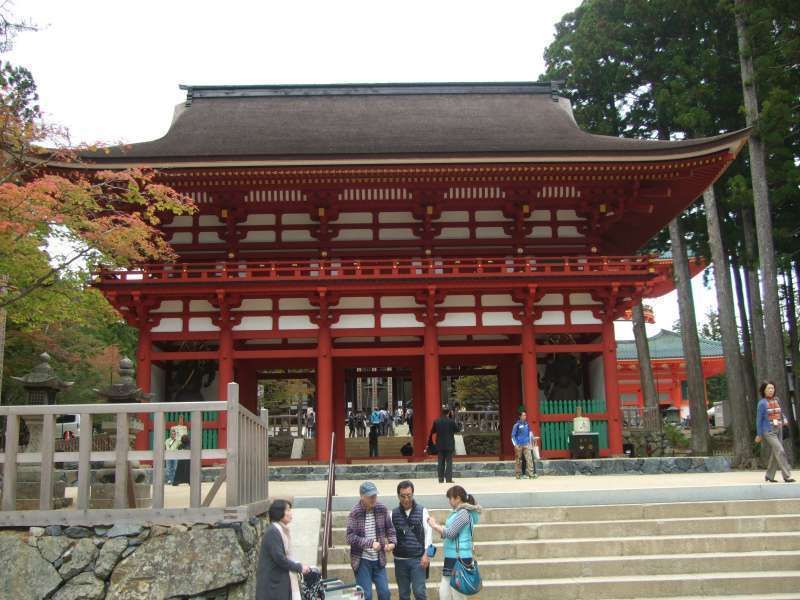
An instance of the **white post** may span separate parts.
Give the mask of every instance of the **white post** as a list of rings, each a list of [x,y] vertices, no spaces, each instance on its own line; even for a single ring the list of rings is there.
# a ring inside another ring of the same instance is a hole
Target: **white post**
[[[129,422],[127,413],[117,413],[116,418],[115,464],[115,473],[114,496],[113,506],[118,509],[123,508],[136,508],[134,500],[134,506],[128,507],[127,489],[128,479],[128,470],[127,465],[128,461],[129,439]]]
[[[260,440],[260,444],[262,449],[262,470],[261,475],[263,478],[262,495],[259,501],[268,498],[269,486],[269,453],[268,455],[269,443],[268,416],[268,409],[264,409],[262,413],[262,419],[264,428],[263,435],[263,439]]]
[[[40,510],[48,510],[52,509],[53,490],[53,469],[55,442],[55,415],[49,414],[44,416],[43,423],[43,430],[41,444],[40,496],[39,506]]]
[[[5,511],[13,511],[16,507],[17,456],[19,436],[19,417],[15,414],[9,414],[6,418],[5,459],[3,471],[3,492],[2,509]]]
[[[201,491],[202,477],[201,466],[202,442],[202,411],[191,411],[190,448],[190,506],[193,508],[199,508],[201,504]]]
[[[77,503],[79,511],[88,509],[89,505],[90,486],[91,480],[90,457],[92,449],[92,414],[84,413],[80,415],[79,440],[79,457],[78,480],[78,496]]]
[[[239,506],[239,385],[231,381],[227,389],[228,397],[227,404],[227,455],[226,474],[227,478],[226,489],[226,506]]]
[[[165,442],[164,438],[165,426],[165,417],[163,412],[159,411],[154,414],[153,445],[153,459],[152,506],[156,509],[161,509],[164,505],[164,464]]]

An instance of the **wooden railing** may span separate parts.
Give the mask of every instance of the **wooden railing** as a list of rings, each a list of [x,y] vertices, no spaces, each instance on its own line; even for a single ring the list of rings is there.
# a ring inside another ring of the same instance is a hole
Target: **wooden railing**
[[[302,414],[299,413],[295,415],[287,414],[269,415],[269,435],[275,437],[302,437],[303,423]]]
[[[155,264],[121,270],[102,268],[96,272],[96,284],[122,283],[141,284],[188,282],[197,283],[225,280],[280,281],[316,280],[357,280],[425,278],[443,279],[490,275],[515,278],[534,275],[540,278],[571,276],[601,276],[611,274],[641,276],[654,273],[654,263],[650,256],[595,256],[556,258],[555,257],[524,257],[383,259],[345,260],[252,261],[201,263]]]
[[[459,411],[456,416],[458,422],[463,432],[471,433],[478,432],[493,432],[499,430],[500,416],[498,411],[467,411]]]
[[[323,528],[323,535],[320,564],[322,576],[327,578],[327,573],[329,550],[333,545],[332,525],[333,523],[333,496],[335,496],[335,458],[334,451],[336,433],[332,432],[328,467],[329,473],[326,489],[325,508],[325,514]]]
[[[57,524],[96,525],[128,520],[163,522],[209,522],[246,519],[267,509],[268,477],[267,421],[257,417],[239,405],[237,383],[228,386],[228,401],[205,402],[8,406],[0,406],[0,415],[7,417],[4,452],[0,457],[3,467],[1,526],[19,526]],[[154,435],[153,449],[147,450],[129,450],[129,423],[132,416],[148,415],[153,419],[155,432],[165,432],[165,412],[190,412],[190,450],[167,451],[160,435]],[[165,460],[190,460],[190,486],[188,507],[166,508],[164,500]],[[76,508],[52,510],[54,467],[56,463],[78,463]],[[115,472],[113,500],[114,509],[90,509],[91,469],[94,462],[113,463]],[[128,487],[131,461],[150,461],[152,465],[152,509],[130,507]],[[18,465],[40,467],[39,511],[16,511],[16,496]],[[228,440],[226,449],[202,449],[202,412],[211,410],[228,412]],[[77,451],[56,451],[54,429],[56,415],[77,414],[81,415]],[[93,450],[92,418],[99,415],[115,415],[117,444],[112,452]],[[18,452],[19,417],[41,416],[43,424],[41,450],[37,452]],[[224,470],[202,501],[202,461],[208,459],[225,460]],[[211,508],[211,501],[227,478],[226,507]]]

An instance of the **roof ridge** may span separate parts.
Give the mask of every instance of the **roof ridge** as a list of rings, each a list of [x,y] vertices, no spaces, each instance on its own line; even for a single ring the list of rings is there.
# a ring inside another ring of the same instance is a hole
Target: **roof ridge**
[[[221,98],[306,96],[401,95],[466,94],[521,94],[552,95],[556,100],[562,81],[537,82],[525,81],[516,82],[442,82],[376,83],[304,84],[263,84],[241,85],[192,85],[180,84],[179,89],[187,91],[187,105],[197,98]]]

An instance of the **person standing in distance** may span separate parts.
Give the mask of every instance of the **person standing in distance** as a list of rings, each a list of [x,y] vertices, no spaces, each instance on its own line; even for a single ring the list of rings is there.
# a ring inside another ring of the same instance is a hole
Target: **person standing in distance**
[[[440,483],[447,482],[452,484],[452,472],[453,456],[455,449],[455,435],[457,432],[457,425],[452,416],[452,411],[447,409],[443,409],[440,417],[434,421],[431,432],[431,436],[436,446],[438,461],[438,479]]]
[[[790,466],[782,443],[784,420],[783,414],[778,400],[775,396],[775,384],[769,380],[760,384],[759,391],[761,398],[757,406],[757,417],[756,422],[757,434],[754,441],[758,443],[764,440],[771,450],[770,456],[764,481],[776,482],[775,477],[776,469],[780,467],[784,481],[790,483],[795,481],[791,476]]]
[[[346,531],[346,543],[350,545],[351,563],[356,578],[356,582],[364,591],[364,600],[372,600],[372,588],[374,583],[377,593],[378,600],[390,600],[390,595],[386,571],[386,552],[393,551],[397,542],[396,533],[386,506],[377,500],[377,489],[374,483],[366,480],[359,488],[360,500],[348,515]]]
[[[429,514],[427,509],[416,502],[414,498],[414,485],[410,480],[400,481],[397,487],[399,505],[390,513],[397,537],[397,545],[394,551],[395,572],[400,600],[410,600],[413,587],[414,600],[426,600],[426,581],[430,558],[426,550],[432,545],[432,530],[428,522]]]
[[[519,414],[519,418],[512,428],[511,437],[515,452],[515,475],[516,479],[520,479],[521,475],[521,463],[523,454],[526,462],[527,477],[532,479],[536,477],[532,448],[533,448],[533,435],[530,427],[527,421],[527,413],[523,411]]]

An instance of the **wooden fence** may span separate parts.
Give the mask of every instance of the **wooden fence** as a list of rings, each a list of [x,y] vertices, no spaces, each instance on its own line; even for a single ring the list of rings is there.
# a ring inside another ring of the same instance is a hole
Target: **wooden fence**
[[[0,456],[3,465],[2,500],[0,526],[23,526],[56,524],[89,526],[129,521],[162,523],[236,521],[264,512],[267,507],[268,483],[268,452],[267,419],[258,417],[239,404],[239,386],[230,382],[227,401],[176,403],[150,403],[31,406],[1,406],[0,413],[7,420],[4,452]],[[155,439],[150,450],[136,451],[129,449],[129,418],[147,415],[153,419],[155,431],[165,431],[165,414],[177,411],[190,413],[190,450],[167,451],[162,440]],[[190,485],[188,505],[178,508],[164,508],[165,459],[190,460]],[[115,471],[113,509],[93,509],[89,507],[93,462],[113,463]],[[137,508],[129,506],[128,486],[130,474],[130,461],[148,461],[152,463],[152,508]],[[53,510],[54,465],[56,463],[78,463],[76,507]],[[38,467],[40,472],[39,510],[16,511],[17,474],[19,465]],[[227,411],[228,432],[226,449],[203,449],[203,411]],[[54,428],[56,415],[81,414],[77,452],[56,452]],[[96,415],[115,415],[117,442],[113,451],[95,451],[92,446],[92,418]],[[18,452],[19,417],[41,417],[43,424],[41,448],[39,452]],[[202,498],[202,460],[224,460],[224,469],[204,498]],[[224,483],[226,487],[225,507],[210,507],[211,502]]]

